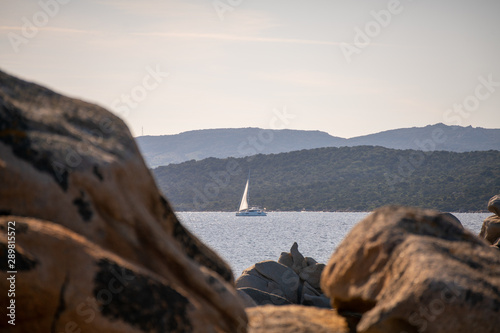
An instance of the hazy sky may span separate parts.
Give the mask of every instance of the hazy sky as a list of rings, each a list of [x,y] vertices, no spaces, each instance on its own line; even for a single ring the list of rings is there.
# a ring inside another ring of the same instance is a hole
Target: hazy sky
[[[440,122],[500,129],[500,0],[394,0],[388,1],[286,0],[87,0],[83,1],[53,0],[0,0],[0,68],[19,77],[45,85],[61,93],[93,102],[112,110],[126,120],[134,135],[140,135],[142,126],[146,135],[172,134],[194,129],[234,127],[292,128],[322,130],[336,136],[349,137],[402,127],[423,126]],[[285,112],[285,121],[279,118]]]

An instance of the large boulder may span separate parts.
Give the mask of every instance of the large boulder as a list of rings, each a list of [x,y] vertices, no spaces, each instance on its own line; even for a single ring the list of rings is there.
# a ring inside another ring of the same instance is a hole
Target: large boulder
[[[6,273],[8,277],[15,276],[15,303],[16,307],[15,326],[7,325],[4,319],[0,325],[2,332],[74,332],[78,331],[83,332],[206,332],[206,325],[212,325],[215,320],[225,321],[224,316],[211,305],[204,295],[181,289],[175,282],[134,264],[98,246],[87,239],[60,225],[42,220],[16,216],[2,216],[0,220],[0,233],[2,240],[7,238],[9,221],[15,221],[16,237],[16,255],[15,262],[17,274]],[[206,272],[212,276],[212,288],[225,293],[228,298],[233,297],[215,273]],[[1,270],[7,270],[7,244],[1,242],[0,247]],[[7,300],[4,296],[1,302],[2,306],[7,306]],[[228,327],[226,323],[220,327]]]
[[[456,222],[456,224],[462,227],[463,229],[463,226],[459,219],[455,216],[452,214],[448,212],[446,212],[439,214],[443,216],[443,218],[450,219],[451,219]]]
[[[479,236],[480,237],[484,239],[491,244],[495,244],[500,238],[500,217],[496,215],[491,215],[484,220],[483,223]]]
[[[479,236],[495,246],[499,245],[500,237],[500,195],[495,195],[489,200],[488,205],[488,210],[491,212],[497,214],[488,217],[484,220]]]
[[[256,289],[269,294],[276,295],[279,297],[272,304],[279,305],[290,304],[299,304],[300,300],[299,288],[301,284],[299,276],[292,269],[273,261],[264,261],[258,263],[243,271],[242,275],[236,280],[236,286],[238,289],[249,288]],[[270,304],[272,303],[262,303],[260,298],[258,299],[254,299],[258,305]],[[250,294],[251,298],[254,295]]]
[[[167,201],[160,193],[129,131],[123,121],[101,107],[78,100],[65,97],[38,85],[25,82],[0,71],[0,185],[0,215],[16,215],[30,231],[29,236],[19,235],[19,246],[37,263],[36,270],[18,272],[19,289],[15,292],[32,298],[33,302],[18,302],[18,313],[30,314],[40,324],[18,321],[15,327],[7,326],[5,320],[0,323],[1,331],[64,331],[64,321],[58,319],[75,311],[70,302],[72,296],[64,297],[56,318],[49,320],[43,302],[58,288],[87,295],[91,289],[89,283],[94,283],[94,288],[101,288],[97,279],[100,259],[91,255],[85,257],[86,248],[78,241],[72,245],[71,256],[83,258],[84,266],[75,261],[67,268],[57,261],[72,262],[64,250],[70,240],[80,237],[104,254],[109,261],[143,276],[161,291],[148,293],[145,288],[145,295],[153,294],[152,307],[160,312],[167,308],[177,309],[180,303],[185,309],[172,316],[159,316],[164,326],[155,331],[182,331],[186,322],[196,331],[244,331],[246,314],[233,286],[234,280],[229,266],[210,249],[183,227],[176,217]],[[44,228],[39,225],[56,225],[60,228],[48,246],[36,241],[32,232],[39,233],[44,240],[51,235],[42,236]],[[143,300],[137,295],[126,300],[141,315]],[[89,331],[110,331],[100,324],[100,319],[90,322]],[[7,291],[6,269],[0,271],[0,288]],[[100,307],[96,316],[106,316],[105,307]],[[85,317],[79,316],[74,321],[80,326]],[[6,306],[7,298],[0,298],[0,306]],[[89,269],[79,280],[77,272]],[[4,251],[6,238],[2,234],[1,245]],[[43,275],[44,284],[34,281]],[[119,321],[121,315],[111,313]],[[132,288],[137,291],[141,288],[141,284]],[[180,298],[186,298],[185,302],[177,303]],[[162,285],[170,291],[164,294]]]
[[[500,258],[498,251],[460,226],[455,220],[433,211],[399,207],[385,207],[377,210],[356,225],[335,251],[323,273],[321,284],[324,291],[332,300],[332,305],[341,313],[348,311],[363,314],[356,330],[363,333],[396,332],[465,332],[497,332],[500,325]]]
[[[271,293],[257,289],[248,287],[242,287],[237,289],[238,293],[246,295],[244,304],[246,308],[255,306],[260,305],[289,305],[294,304],[284,297],[279,296],[276,294]],[[246,297],[250,298],[252,301],[250,303]]]
[[[299,252],[297,243],[293,243],[290,253],[283,252],[278,261],[265,261],[257,263],[245,270],[236,282],[236,287],[240,290],[246,292],[259,305],[265,305],[269,304],[278,305],[300,304],[304,305],[329,308],[330,301],[322,292],[319,285],[321,274],[325,266],[324,264],[319,264],[312,258],[305,257]]]
[[[488,205],[488,210],[493,213],[500,217],[500,195],[495,195],[489,200]]]

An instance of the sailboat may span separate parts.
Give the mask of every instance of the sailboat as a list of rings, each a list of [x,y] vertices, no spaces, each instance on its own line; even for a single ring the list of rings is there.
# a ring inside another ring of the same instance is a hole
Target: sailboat
[[[248,201],[248,194],[249,186],[250,172],[249,174],[244,191],[238,212],[237,211],[236,216],[267,216],[266,212],[260,208],[256,206],[249,206]]]

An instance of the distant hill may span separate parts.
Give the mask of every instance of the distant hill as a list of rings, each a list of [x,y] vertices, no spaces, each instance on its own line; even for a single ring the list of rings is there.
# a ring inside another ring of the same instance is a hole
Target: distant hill
[[[228,157],[243,157],[261,153],[266,154],[286,152],[297,150],[341,145],[347,140],[340,138],[334,137],[325,132],[296,130],[265,130],[257,128],[243,128],[239,129],[213,129],[189,131],[174,135],[152,136],[145,136],[137,137],[136,140],[148,164],[153,167],[192,160],[199,160],[209,157],[223,158]]]
[[[400,149],[405,149],[428,150],[432,148],[439,150],[458,152],[500,150],[500,129],[487,129],[479,127],[473,127],[449,126],[439,123],[440,124],[431,125],[424,127],[418,127],[398,129],[385,131],[374,134],[356,137],[347,140],[349,146],[368,145],[375,145],[389,148]]]
[[[238,207],[246,180],[248,170],[251,170],[250,204],[257,204],[272,210],[298,211],[303,209],[325,211],[370,211],[379,206],[390,204],[398,204],[438,209],[444,211],[484,211],[491,196],[498,193],[500,186],[500,151],[469,152],[461,153],[441,151],[427,152],[412,150],[399,150],[369,146],[324,148],[267,155],[261,154],[245,158],[228,158],[224,159],[210,158],[199,161],[192,161],[155,168],[153,172],[159,186],[177,210],[192,210],[233,211]]]
[[[319,131],[287,130],[265,130],[257,128],[225,129],[214,129],[190,131],[174,135],[152,136],[139,136],[136,140],[149,166],[154,167],[192,160],[199,160],[209,157],[225,158],[230,157],[243,157],[260,153],[265,154],[288,152],[297,150],[327,147],[335,147],[368,145],[399,149],[434,150],[441,150],[459,152],[495,150],[500,149],[500,129],[490,129],[454,126],[449,126],[442,124],[437,124],[424,127],[417,127],[391,130],[369,135],[346,139],[332,136],[327,133]]]

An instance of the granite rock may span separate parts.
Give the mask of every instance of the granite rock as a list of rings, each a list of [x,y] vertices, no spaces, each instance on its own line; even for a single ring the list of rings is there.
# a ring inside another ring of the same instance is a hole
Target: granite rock
[[[493,244],[497,242],[500,238],[500,217],[496,215],[491,215],[484,220],[483,223],[479,236],[480,237],[484,239],[491,244]]]
[[[249,323],[249,333],[282,333],[286,332],[301,333],[350,333],[349,327],[346,319],[338,314],[335,310],[324,309],[295,305],[288,305],[286,306],[261,306],[248,309]]]
[[[500,257],[497,250],[463,228],[455,220],[434,211],[400,207],[384,207],[375,211],[355,226],[335,251],[323,273],[321,286],[339,313],[349,312],[362,314],[357,329],[359,333],[392,332],[455,332],[497,332],[500,325]]]
[[[500,195],[495,195],[489,200],[488,205],[488,210],[496,215],[500,217]]]
[[[33,302],[18,302],[18,313],[28,313],[39,319],[41,327],[38,331],[64,331],[64,313],[74,311],[69,294],[78,291],[88,296],[90,286],[89,277],[81,272],[87,268],[95,275],[97,257],[85,254],[88,248],[100,249],[111,262],[144,276],[145,281],[155,281],[161,290],[166,285],[172,293],[187,300],[184,305],[186,316],[173,316],[182,321],[188,318],[194,331],[244,331],[246,314],[234,287],[234,279],[230,268],[218,255],[185,229],[173,212],[168,202],[159,191],[127,127],[121,119],[99,106],[63,96],[41,86],[18,79],[0,71],[0,184],[0,215],[15,215],[30,231],[28,236],[19,235],[19,249],[31,254],[25,258],[37,263],[35,270],[18,272],[19,295],[31,296]],[[151,306],[158,310],[169,305],[170,298],[155,293]],[[36,331],[27,327],[33,324],[19,320],[12,332]],[[91,321],[87,331],[107,331],[98,319]],[[73,257],[85,257],[85,266],[79,265],[63,250],[70,247]],[[58,302],[60,308],[56,319],[52,313],[49,318],[46,308]],[[0,287],[6,291],[6,269],[0,272]],[[52,235],[51,247],[37,241],[33,231],[48,241]],[[137,307],[143,302],[137,294],[126,301],[137,301]],[[97,307],[96,318],[101,318],[105,307]],[[65,290],[63,302],[53,291]],[[80,271],[87,280],[76,278]],[[45,235],[43,230],[54,231],[51,235]],[[43,276],[44,285],[35,281]],[[3,332],[6,328],[3,320],[0,327]],[[68,266],[54,264],[64,261]],[[1,306],[5,305],[6,299],[2,297]],[[183,324],[178,322],[179,331]],[[54,301],[47,301],[54,295]]]

